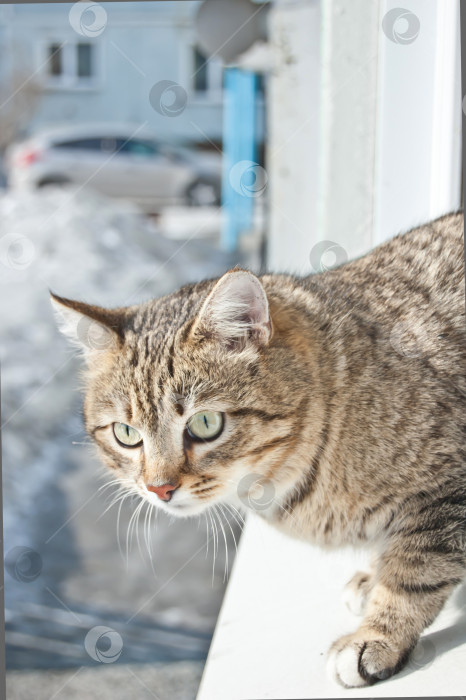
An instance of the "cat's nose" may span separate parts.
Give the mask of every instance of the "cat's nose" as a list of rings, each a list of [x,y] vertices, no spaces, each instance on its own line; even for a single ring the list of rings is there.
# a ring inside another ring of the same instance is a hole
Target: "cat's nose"
[[[171,483],[167,483],[160,486],[154,486],[150,484],[146,484],[146,488],[151,492],[155,493],[161,500],[168,501],[170,500],[174,491],[176,490],[177,486],[175,486]]]

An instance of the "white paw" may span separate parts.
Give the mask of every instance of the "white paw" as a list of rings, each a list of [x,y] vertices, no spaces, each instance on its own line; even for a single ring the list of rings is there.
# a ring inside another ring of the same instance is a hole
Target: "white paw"
[[[335,642],[329,651],[327,668],[332,678],[345,687],[360,687],[387,679],[402,669],[409,657],[410,648],[408,647],[402,649],[388,637],[382,638],[376,638],[366,630],[361,629],[353,634],[346,635]],[[373,639],[368,638],[368,633]]]
[[[341,685],[348,688],[355,687],[361,687],[368,684],[360,675],[358,671],[359,655],[359,650],[354,647],[346,647],[340,651],[332,650],[329,653],[327,663],[327,671],[331,678]]]
[[[357,616],[363,616],[371,590],[373,584],[371,575],[365,572],[360,571],[355,574],[346,585],[342,594],[342,599],[350,611]]]
[[[364,595],[360,590],[356,590],[353,588],[348,586],[344,588],[342,595],[342,599],[346,606],[350,611],[352,613],[357,616],[362,616],[364,613],[367,601],[367,595]]]

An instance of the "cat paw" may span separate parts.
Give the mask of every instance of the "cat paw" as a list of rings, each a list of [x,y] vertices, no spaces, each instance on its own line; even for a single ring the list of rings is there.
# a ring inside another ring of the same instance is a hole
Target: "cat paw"
[[[368,598],[373,584],[373,578],[371,574],[365,572],[359,571],[352,577],[343,590],[342,598],[348,609],[354,614],[359,616],[363,615],[366,607]]]
[[[380,638],[366,639],[358,632],[351,635],[346,635],[335,642],[330,649],[327,664],[327,669],[330,676],[341,685],[347,688],[367,686],[388,678],[400,671],[408,659],[409,651],[402,652],[389,642],[391,640]]]

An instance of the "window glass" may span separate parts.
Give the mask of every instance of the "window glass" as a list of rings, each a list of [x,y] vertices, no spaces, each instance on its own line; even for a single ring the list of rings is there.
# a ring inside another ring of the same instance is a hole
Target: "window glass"
[[[68,149],[100,151],[102,148],[102,140],[99,138],[84,138],[82,139],[76,139],[58,142],[54,144],[54,148],[59,148]]]
[[[49,74],[55,76],[60,76],[63,72],[63,66],[62,49],[61,45],[57,43],[49,44],[48,52],[49,70]]]
[[[47,60],[45,69],[49,77],[52,78],[52,84],[58,86],[61,84],[69,86],[83,81],[84,84],[88,84],[89,80],[96,76],[96,48],[91,43],[84,41],[73,42],[69,41],[63,43],[57,42],[49,42],[46,47],[46,52]]]
[[[93,47],[88,43],[79,43],[76,45],[77,55],[77,73],[78,77],[91,77],[93,73],[92,68],[92,51]]]
[[[158,150],[155,144],[149,141],[137,139],[117,139],[117,147],[119,152],[121,153],[151,157],[157,154]]]
[[[117,139],[113,137],[103,137],[101,140],[101,150],[105,152],[106,153],[110,153],[114,152],[117,148]]]
[[[208,88],[208,69],[207,58],[198,48],[194,48],[194,65],[193,86],[196,92],[205,92]]]

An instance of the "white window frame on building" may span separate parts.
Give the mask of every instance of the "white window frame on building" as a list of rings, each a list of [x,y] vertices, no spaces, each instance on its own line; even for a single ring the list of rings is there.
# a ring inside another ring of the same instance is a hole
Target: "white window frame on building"
[[[43,85],[44,89],[63,90],[77,90],[96,89],[101,86],[103,69],[102,60],[102,46],[100,42],[91,41],[84,37],[73,39],[64,39],[48,38],[41,43],[41,64]],[[80,75],[79,54],[80,47],[86,47],[89,51],[89,71],[83,71]],[[52,72],[55,66],[56,72]]]
[[[190,82],[190,88],[195,99],[221,100],[223,93],[223,66],[221,61],[215,58],[209,59],[205,57],[204,63],[197,63],[196,57],[201,58],[203,54],[200,48],[194,43],[190,45],[190,64],[189,68]],[[203,83],[205,87],[201,87],[200,75],[204,77]]]

